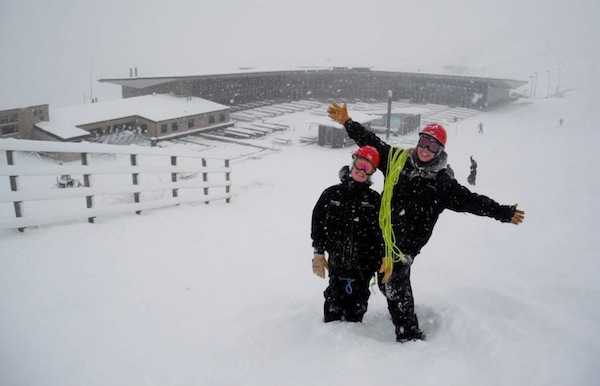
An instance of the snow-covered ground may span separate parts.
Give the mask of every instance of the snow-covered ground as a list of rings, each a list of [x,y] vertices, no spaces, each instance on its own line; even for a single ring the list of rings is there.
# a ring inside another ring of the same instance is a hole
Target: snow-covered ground
[[[466,185],[470,154],[479,162],[476,191],[507,205],[517,202],[527,215],[522,226],[502,224],[491,219],[450,212],[443,213],[432,238],[414,264],[412,279],[418,315],[428,340],[397,344],[383,295],[375,289],[363,324],[322,323],[322,293],[327,283],[311,273],[312,248],[309,234],[311,210],[322,190],[338,181],[338,169],[349,162],[354,147],[336,150],[297,142],[270,152],[218,143],[205,148],[213,154],[237,158],[232,176],[234,196],[230,204],[214,202],[99,219],[96,224],[79,223],[0,233],[0,385],[355,385],[378,384],[429,385],[599,385],[600,381],[600,280],[600,260],[596,255],[600,213],[600,177],[593,161],[600,141],[598,93],[582,89],[569,92],[565,98],[527,101],[472,117],[448,127],[448,157],[459,181]],[[287,135],[309,135],[312,129],[303,113],[284,117],[294,128]],[[377,173],[374,188],[381,190],[382,177]],[[485,134],[477,134],[477,123],[483,122]]]

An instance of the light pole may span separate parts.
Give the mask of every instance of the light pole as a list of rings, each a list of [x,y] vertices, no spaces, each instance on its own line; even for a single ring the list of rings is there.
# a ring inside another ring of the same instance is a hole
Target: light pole
[[[533,93],[533,98],[535,98],[537,89],[537,72],[534,72],[535,79]]]
[[[533,98],[533,78],[534,78],[532,74],[530,77],[529,75],[530,81],[530,98]]]
[[[387,127],[386,136],[386,140],[388,140],[390,136],[391,117],[391,113],[392,99],[393,94],[392,90],[388,90],[387,94],[388,96],[388,100],[387,119],[387,123],[386,121]]]
[[[550,70],[546,71],[548,72],[548,76],[547,93],[547,98],[549,98],[550,86],[551,72]]]
[[[560,68],[556,69],[558,70],[558,80],[556,90],[556,96],[558,99],[559,95],[560,82],[561,74],[561,70]]]

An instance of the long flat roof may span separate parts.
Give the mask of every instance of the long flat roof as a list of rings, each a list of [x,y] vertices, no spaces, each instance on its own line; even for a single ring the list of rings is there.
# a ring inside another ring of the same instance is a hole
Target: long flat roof
[[[351,73],[382,73],[413,76],[420,78],[451,79],[461,79],[467,81],[483,81],[488,83],[493,86],[515,89],[529,83],[526,81],[511,79],[504,79],[458,75],[400,72],[380,70],[373,70],[370,68],[311,68],[291,70],[274,70],[248,69],[243,72],[214,72],[202,74],[189,75],[147,77],[114,78],[104,79],[98,79],[98,82],[105,83],[109,83],[136,89],[141,89],[174,81],[191,80],[214,77],[242,77],[272,75],[295,72],[305,72],[321,73],[328,72]]]

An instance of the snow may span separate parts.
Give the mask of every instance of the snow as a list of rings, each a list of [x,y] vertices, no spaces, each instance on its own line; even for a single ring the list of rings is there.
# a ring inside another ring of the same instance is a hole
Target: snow
[[[490,219],[447,211],[442,214],[432,238],[415,261],[412,277],[417,312],[428,340],[397,344],[383,295],[375,288],[363,324],[322,323],[323,291],[327,283],[311,273],[310,215],[321,190],[338,182],[338,169],[349,162],[353,148],[333,149],[297,142],[299,136],[316,135],[307,111],[277,118],[293,127],[285,133],[294,143],[274,151],[215,142],[203,147],[211,155],[232,158],[233,201],[189,205],[122,216],[99,218],[95,225],[82,222],[0,233],[0,385],[354,385],[377,384],[429,385],[599,385],[597,359],[600,355],[600,261],[595,254],[600,214],[600,177],[592,164],[600,136],[595,124],[600,118],[597,91],[582,89],[568,92],[565,98],[528,100],[448,125],[448,156],[459,182],[466,184],[470,154],[478,161],[478,181],[473,190],[505,204],[517,203],[527,214],[522,226],[503,224]],[[379,172],[374,176],[374,189],[381,190],[382,178]],[[198,144],[171,144],[187,152]],[[477,134],[478,122],[485,124],[485,134]],[[392,138],[399,143],[413,139]]]

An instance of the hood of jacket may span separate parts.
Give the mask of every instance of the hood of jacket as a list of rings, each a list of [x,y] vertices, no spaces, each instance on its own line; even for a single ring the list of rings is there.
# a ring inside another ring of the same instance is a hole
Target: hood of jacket
[[[415,148],[408,149],[408,156],[407,163],[409,167],[405,169],[406,175],[409,179],[418,176],[425,178],[435,178],[438,172],[446,167],[447,161],[447,153],[443,151],[429,162],[425,163],[419,160]]]

